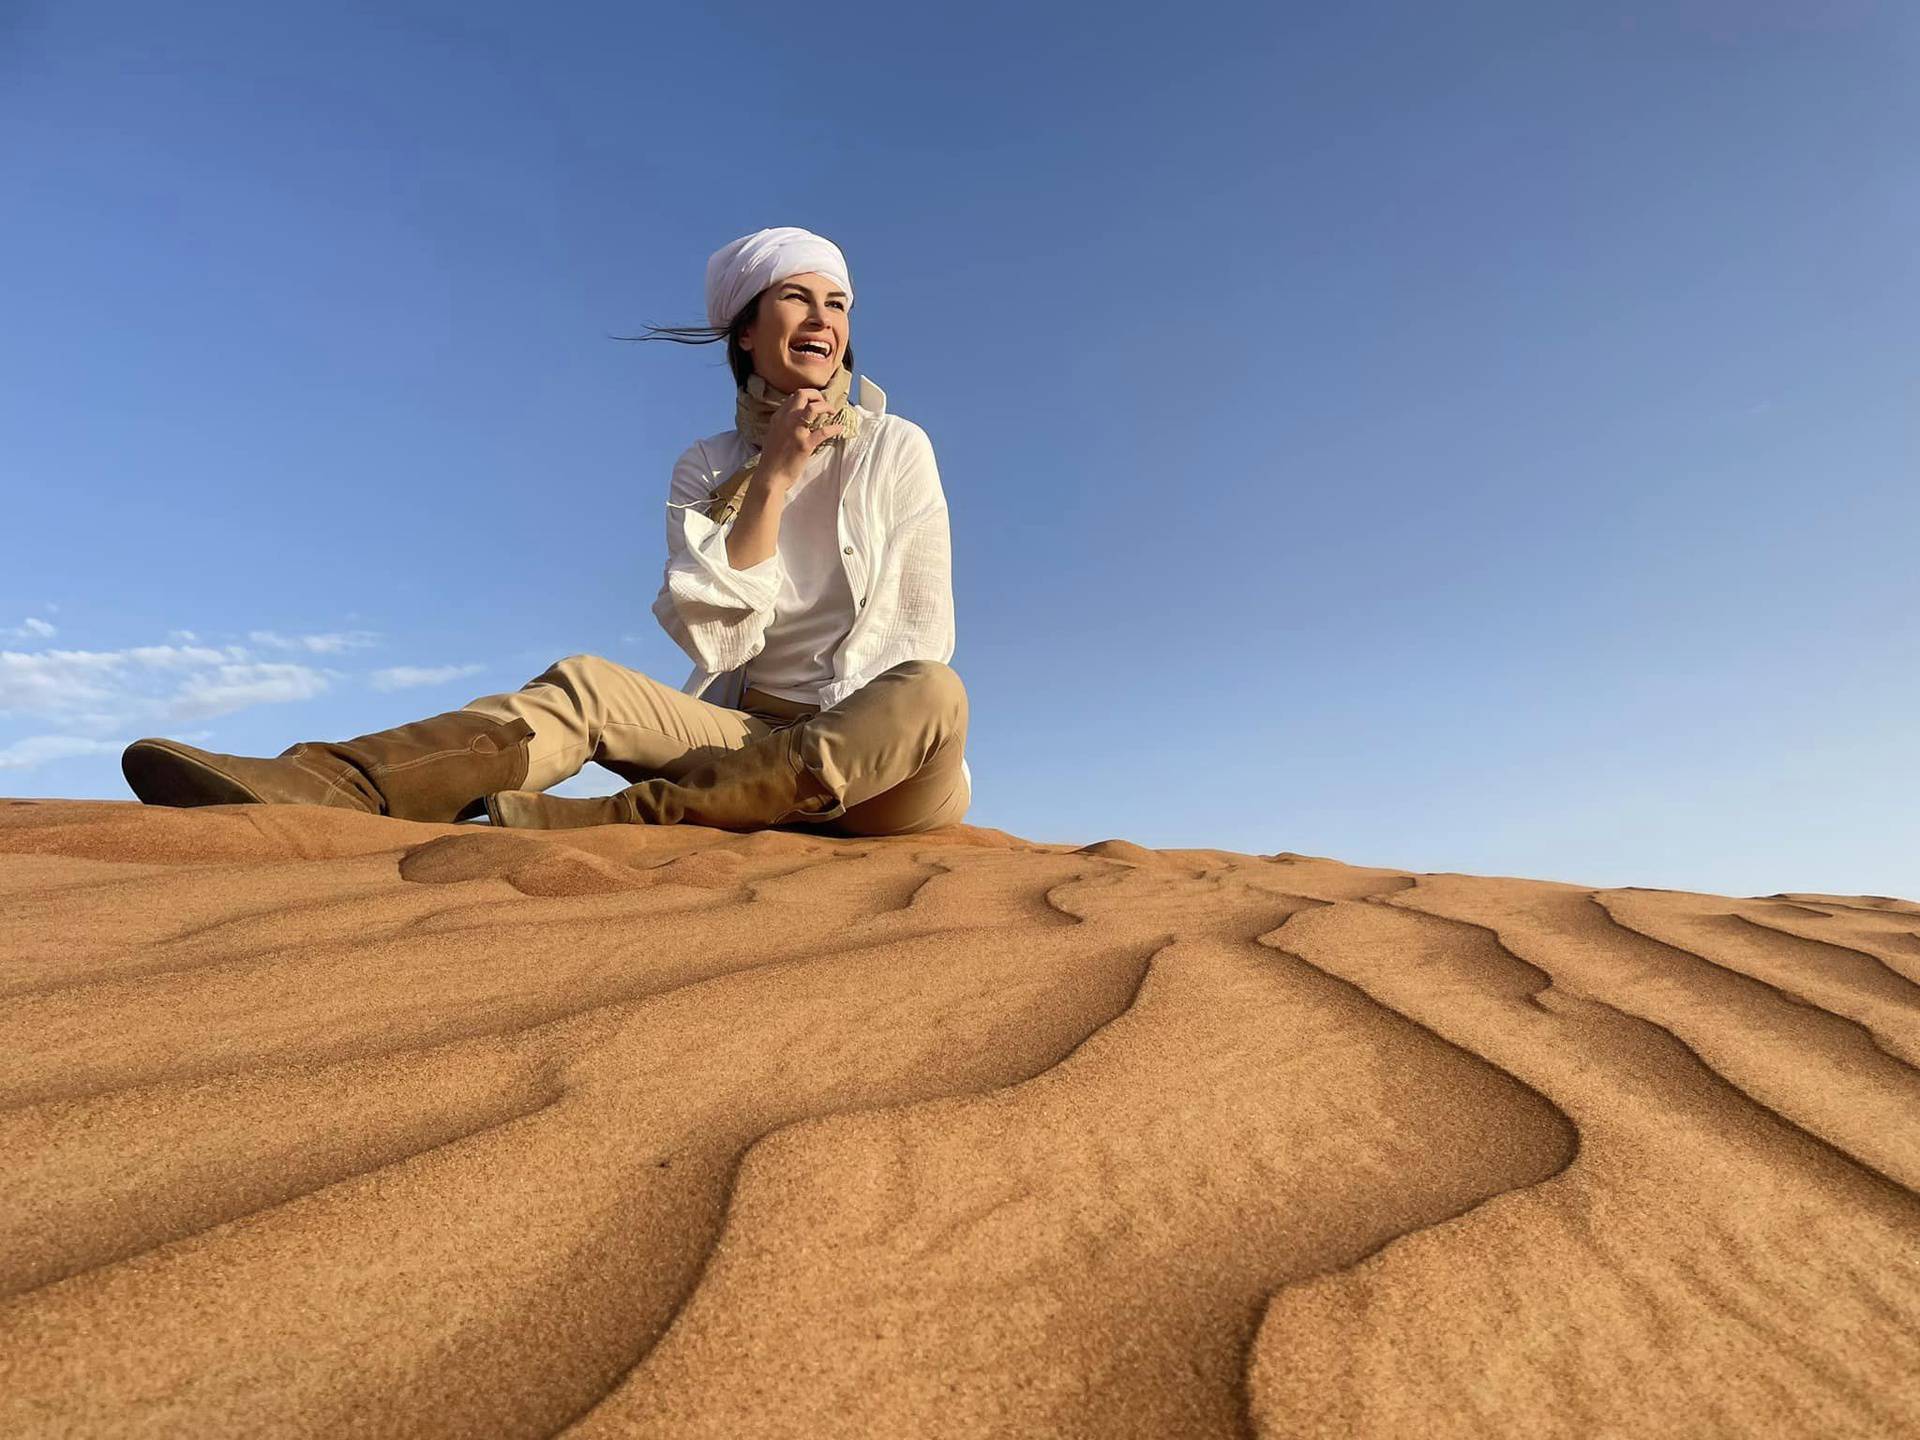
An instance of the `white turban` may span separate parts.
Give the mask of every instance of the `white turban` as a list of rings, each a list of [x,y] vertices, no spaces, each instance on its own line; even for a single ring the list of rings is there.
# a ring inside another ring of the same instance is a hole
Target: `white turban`
[[[846,291],[848,311],[853,307],[853,291],[845,258],[837,246],[823,237],[798,227],[777,227],[760,230],[731,242],[712,254],[707,265],[706,292],[709,324],[718,330],[728,327],[749,301],[763,290],[789,275],[818,272],[835,280]]]

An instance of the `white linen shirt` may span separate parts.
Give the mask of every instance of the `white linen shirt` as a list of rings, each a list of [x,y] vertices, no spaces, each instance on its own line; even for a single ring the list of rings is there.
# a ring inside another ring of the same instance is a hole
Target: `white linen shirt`
[[[829,471],[810,483],[837,485],[840,558],[856,605],[852,625],[833,655],[834,679],[820,689],[819,707],[829,708],[887,670],[912,658],[950,663],[955,646],[948,509],[930,440],[919,425],[886,412],[886,393],[862,374],[857,407],[862,413],[858,436],[836,449]],[[667,508],[665,572],[652,612],[667,632],[696,664],[682,691],[730,708],[740,708],[746,665],[763,647],[784,577],[779,551],[751,567],[735,569],[725,547],[734,521],[714,522],[693,505],[745,463],[754,450],[738,428],[696,440],[673,466],[669,499],[687,508]],[[962,772],[971,796],[971,775],[963,755]]]

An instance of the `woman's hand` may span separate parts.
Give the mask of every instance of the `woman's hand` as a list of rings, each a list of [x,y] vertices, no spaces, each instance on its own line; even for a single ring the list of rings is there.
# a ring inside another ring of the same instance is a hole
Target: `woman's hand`
[[[768,420],[757,470],[788,481],[796,480],[814,451],[823,443],[844,433],[844,424],[823,422],[827,403],[822,390],[803,388],[793,392]]]

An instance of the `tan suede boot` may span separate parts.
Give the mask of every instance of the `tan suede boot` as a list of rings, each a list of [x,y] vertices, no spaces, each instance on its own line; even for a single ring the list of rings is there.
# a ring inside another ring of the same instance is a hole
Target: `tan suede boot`
[[[494,825],[526,829],[560,829],[615,824],[694,824],[739,831],[757,830],[794,820],[828,818],[844,809],[836,795],[803,765],[798,747],[799,726],[793,726],[694,768],[677,783],[661,779],[647,780],[605,797],[556,797],[535,791],[509,790],[487,797],[486,810]]]
[[[247,803],[315,804],[438,823],[478,814],[485,795],[525,782],[532,729],[523,719],[506,722],[473,712],[455,711],[343,742],[304,742],[271,759],[218,754],[166,739],[142,739],[123,753],[123,772],[134,793],[146,804],[181,807]]]

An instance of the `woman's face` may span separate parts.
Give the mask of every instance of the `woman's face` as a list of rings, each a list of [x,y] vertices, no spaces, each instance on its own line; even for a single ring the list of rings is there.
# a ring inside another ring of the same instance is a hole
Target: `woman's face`
[[[789,393],[801,388],[823,388],[839,368],[847,348],[849,328],[848,300],[836,280],[810,271],[782,279],[762,292],[755,320],[741,332],[740,347],[751,355],[755,372],[772,388]]]

